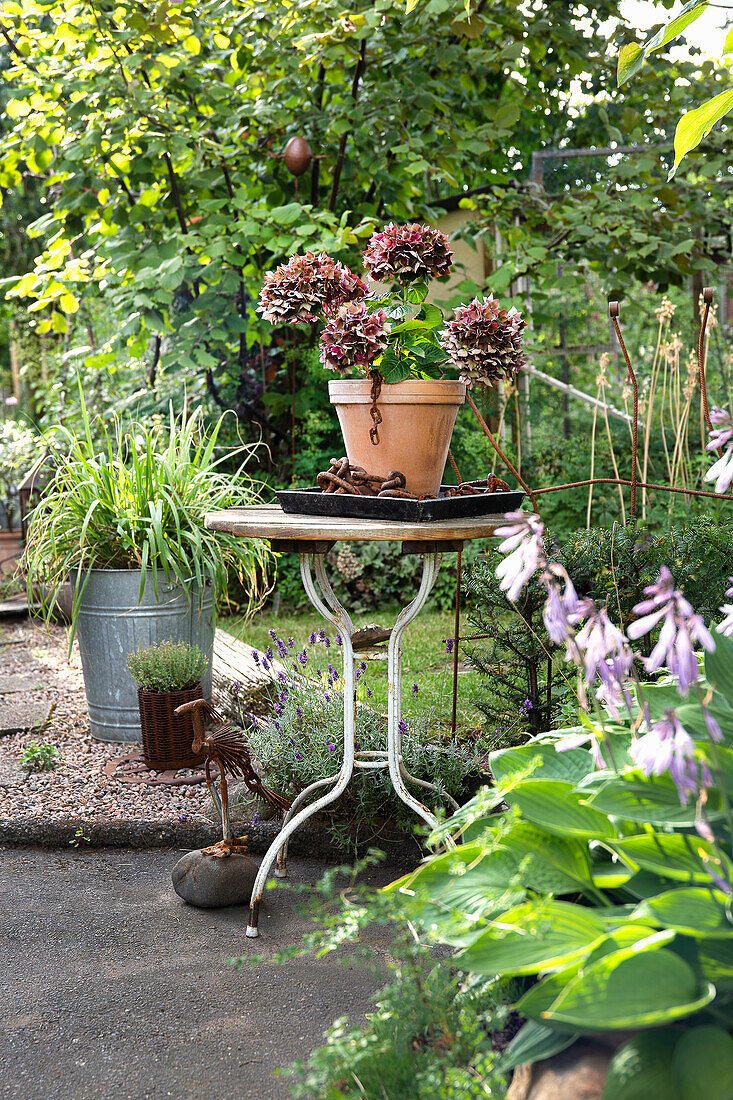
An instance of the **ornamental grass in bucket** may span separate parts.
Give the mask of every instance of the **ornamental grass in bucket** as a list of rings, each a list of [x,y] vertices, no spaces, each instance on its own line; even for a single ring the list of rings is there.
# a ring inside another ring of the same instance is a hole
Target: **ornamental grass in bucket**
[[[258,310],[269,323],[294,325],[324,322],[320,338],[322,364],[343,377],[329,383],[330,400],[336,407],[350,464],[386,477],[395,469],[405,474],[407,491],[432,497],[438,493],[457,413],[471,387],[512,381],[526,360],[521,346],[525,323],[515,308],[505,309],[490,295],[458,307],[447,322],[440,308],[426,300],[431,283],[450,274],[453,254],[446,235],[429,225],[388,225],[371,238],[362,258],[371,286],[326,253],[297,255],[265,276]]]
[[[213,647],[214,595],[225,597],[229,569],[236,571],[253,606],[265,588],[264,575],[270,552],[262,544],[205,530],[205,513],[257,500],[256,485],[243,468],[253,449],[241,447],[234,454],[217,451],[222,419],[207,430],[201,410],[184,409],[176,416],[171,408],[167,424],[159,425],[115,418],[111,426],[99,425],[99,442],[95,440],[80,384],[82,431],[78,437],[62,426],[45,441],[55,458],[56,479],[31,514],[24,560],[29,594],[39,587],[45,615],[50,618],[67,580],[73,587],[70,646],[77,630],[93,735],[105,740],[136,740],[140,734],[137,700],[125,666],[126,653],[169,637],[194,644],[210,655]],[[203,687],[209,690],[210,664]]]

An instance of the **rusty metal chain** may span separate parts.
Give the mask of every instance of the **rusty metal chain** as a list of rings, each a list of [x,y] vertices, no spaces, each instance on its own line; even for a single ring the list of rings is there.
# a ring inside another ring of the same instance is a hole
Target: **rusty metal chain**
[[[362,467],[350,465],[346,456],[338,459],[331,459],[331,465],[328,471],[323,471],[317,475],[317,484],[325,494],[348,495],[419,500],[435,498],[417,496],[406,489],[405,475],[399,471],[391,471],[386,479],[381,475],[367,473]],[[509,491],[509,487],[504,481],[492,475],[482,481],[464,482],[445,491],[445,497],[455,497]]]
[[[381,393],[381,388],[383,379],[381,374],[377,369],[373,369],[368,372],[372,380],[371,395],[371,403],[370,414],[373,422],[373,426],[370,430],[369,434],[372,445],[376,446],[380,443],[378,429],[383,420],[381,413],[378,407],[378,400]]]

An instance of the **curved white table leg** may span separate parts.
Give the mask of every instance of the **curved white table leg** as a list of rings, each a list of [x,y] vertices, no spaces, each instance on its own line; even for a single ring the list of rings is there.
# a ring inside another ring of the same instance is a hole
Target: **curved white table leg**
[[[250,920],[246,932],[248,938],[258,937],[258,922],[261,899],[270,869],[278,854],[286,845],[289,838],[304,822],[340,797],[351,779],[354,768],[355,713],[355,663],[352,645],[353,625],[347,612],[339,604],[325,575],[322,555],[314,555],[316,576],[323,585],[324,596],[331,606],[327,606],[316,589],[311,571],[310,555],[300,554],[301,576],[306,593],[310,601],[323,616],[337,627],[342,636],[344,691],[344,756],[342,765],[332,789],[309,805],[294,814],[271,844],[261,862],[253,889],[250,910]],[[326,785],[326,781],[317,781],[321,785]]]
[[[408,625],[415,619],[426,603],[437,576],[441,560],[441,553],[429,553],[424,556],[423,572],[418,593],[408,606],[401,611],[396,620],[388,643],[388,757],[390,776],[394,787],[400,798],[432,828],[438,826],[437,818],[407,790],[401,768],[401,661],[400,646],[402,634]]]
[[[400,757],[399,763],[400,771],[405,781],[432,791],[445,800],[450,802],[455,810],[459,810],[460,806],[457,802],[447,791],[441,792],[437,786],[427,781],[419,779],[411,774],[406,768]]]
[[[336,774],[314,782],[298,794],[284,816],[282,828],[287,825],[301,805],[307,801],[309,795],[319,789],[337,781],[340,775]],[[286,864],[288,847],[287,839],[282,845],[277,857],[275,876],[281,878],[287,878],[287,868]]]

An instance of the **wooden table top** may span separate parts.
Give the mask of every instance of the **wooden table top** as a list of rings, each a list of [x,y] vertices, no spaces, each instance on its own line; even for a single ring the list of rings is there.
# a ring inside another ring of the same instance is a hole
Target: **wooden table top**
[[[328,517],[286,514],[278,503],[228,509],[206,514],[205,528],[245,537],[260,538],[289,542],[394,541],[423,543],[459,541],[491,537],[497,529],[507,522],[504,514],[420,523],[339,517]]]

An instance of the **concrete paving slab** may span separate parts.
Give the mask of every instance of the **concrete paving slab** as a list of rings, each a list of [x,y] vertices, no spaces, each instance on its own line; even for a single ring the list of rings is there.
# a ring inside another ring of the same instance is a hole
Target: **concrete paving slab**
[[[12,675],[0,675],[0,696],[25,692],[32,692],[38,690],[43,687],[42,683],[38,680],[33,680],[27,677]]]
[[[21,765],[20,760],[16,757],[0,756],[0,788],[10,788],[24,783],[28,776],[29,770]]]
[[[314,927],[302,910],[303,895],[279,888],[266,893],[259,940],[246,940],[247,906],[204,911],[187,906],[173,892],[169,874],[181,851],[64,851],[0,849],[0,958],[0,1031],[4,1053],[0,1062],[0,1100],[260,1100],[284,1100],[289,1095],[285,1079],[273,1077],[273,1071],[309,1054],[334,1019],[347,1013],[355,1022],[362,1020],[383,977],[363,965],[308,957],[278,967],[266,962],[237,971],[225,961],[239,955],[262,955],[267,958]],[[322,863],[289,861],[292,881],[316,883],[325,867]],[[396,876],[386,868],[370,869],[369,882],[382,885]],[[378,956],[383,957],[383,930],[375,929],[373,943]]]
[[[50,703],[42,700],[32,701],[21,700],[23,701],[0,701],[0,737],[7,735],[36,729],[44,725],[49,719],[52,708]]]

